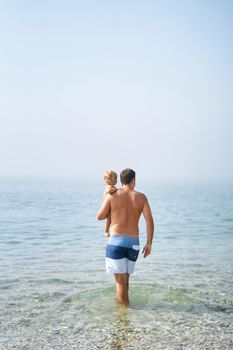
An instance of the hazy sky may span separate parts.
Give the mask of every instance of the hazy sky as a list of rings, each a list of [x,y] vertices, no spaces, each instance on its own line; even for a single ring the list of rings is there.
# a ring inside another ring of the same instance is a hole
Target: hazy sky
[[[32,1],[26,0],[18,1],[0,1],[0,176],[65,176],[102,178],[103,171],[110,168],[119,171],[126,167],[133,167],[141,179],[168,180],[206,180],[233,181],[233,121],[233,2],[221,0],[151,1],[146,0],[90,1],[52,1],[48,0]]]

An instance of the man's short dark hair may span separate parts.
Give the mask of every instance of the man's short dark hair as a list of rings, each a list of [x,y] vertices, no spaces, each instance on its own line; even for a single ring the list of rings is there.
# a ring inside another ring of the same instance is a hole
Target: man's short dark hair
[[[130,184],[133,179],[135,179],[136,174],[135,171],[129,168],[127,168],[123,170],[120,174],[120,179],[122,184],[125,185]]]

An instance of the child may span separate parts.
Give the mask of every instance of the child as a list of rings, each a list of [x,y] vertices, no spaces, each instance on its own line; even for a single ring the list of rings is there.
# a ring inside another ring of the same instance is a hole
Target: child
[[[106,187],[104,193],[104,197],[109,193],[113,193],[118,190],[117,189],[115,186],[117,182],[117,174],[113,170],[109,170],[105,172],[104,176],[104,180],[106,184]],[[109,230],[111,223],[111,218],[109,213],[108,215],[105,226],[105,236],[108,237],[110,236]]]

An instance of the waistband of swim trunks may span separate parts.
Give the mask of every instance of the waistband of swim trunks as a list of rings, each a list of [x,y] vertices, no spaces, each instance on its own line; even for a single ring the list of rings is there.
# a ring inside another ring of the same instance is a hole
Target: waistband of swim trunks
[[[113,245],[115,245],[130,248],[134,245],[139,245],[139,237],[137,236],[132,236],[120,234],[113,233],[115,234],[111,234],[108,240],[108,244]]]
[[[125,235],[121,233],[110,233],[110,236],[114,236],[115,238],[115,236],[120,237],[118,236],[125,237],[133,238],[137,238],[140,236],[138,235]]]

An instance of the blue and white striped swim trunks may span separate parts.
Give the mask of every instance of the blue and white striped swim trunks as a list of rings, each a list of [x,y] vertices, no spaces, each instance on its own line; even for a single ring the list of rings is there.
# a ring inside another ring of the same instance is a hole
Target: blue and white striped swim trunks
[[[116,234],[112,234],[109,238],[108,243],[106,249],[106,272],[115,274],[116,273],[126,273],[130,274],[134,272],[135,266],[136,261],[138,257],[140,247],[139,244],[139,238],[135,236],[127,236]]]

